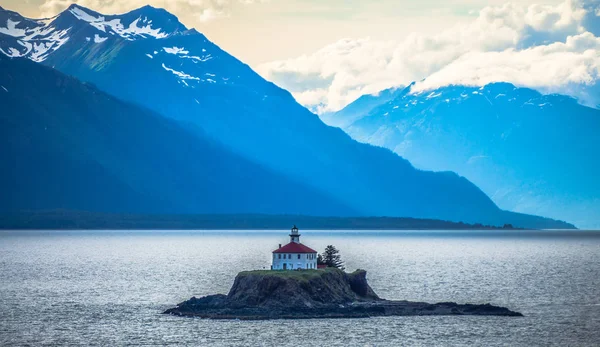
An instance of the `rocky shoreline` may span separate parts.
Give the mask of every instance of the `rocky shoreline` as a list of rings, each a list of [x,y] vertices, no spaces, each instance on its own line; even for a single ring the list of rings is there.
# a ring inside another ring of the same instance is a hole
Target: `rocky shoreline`
[[[164,312],[166,314],[216,319],[232,319],[251,320],[284,319],[337,318],[359,318],[381,316],[465,315],[496,316],[508,316],[517,317],[523,314],[505,308],[486,304],[459,304],[452,302],[446,302],[433,304],[421,302],[397,301],[387,300],[379,298],[367,283],[365,270],[358,270],[352,273],[347,273],[337,269],[320,270],[278,271],[256,271],[242,272],[238,274],[228,295],[218,294],[199,298],[193,297]]]

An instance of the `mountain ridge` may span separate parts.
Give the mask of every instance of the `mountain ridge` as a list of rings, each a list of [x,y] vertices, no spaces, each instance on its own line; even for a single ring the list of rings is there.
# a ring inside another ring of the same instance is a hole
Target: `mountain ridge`
[[[130,103],[119,100],[88,84],[84,84],[55,70],[22,58],[7,58],[0,55],[0,101],[7,112],[0,114],[0,157],[4,159],[0,165],[5,178],[0,183],[3,193],[0,197],[0,210],[15,212],[62,208],[111,213],[173,213],[205,211],[215,213],[258,213],[267,211],[271,213],[330,214],[352,215],[353,210],[325,194],[248,161],[198,133],[192,133],[174,121]]]
[[[357,143],[341,130],[324,125],[318,117],[297,103],[290,93],[265,80],[245,64],[221,49],[201,34],[187,35],[183,32],[160,38],[138,35],[134,37],[113,35],[100,42],[90,37],[100,24],[89,25],[77,32],[59,47],[49,52],[41,62],[66,74],[95,85],[100,89],[118,98],[144,106],[162,115],[188,125],[190,130],[197,130],[249,160],[311,187],[347,204],[361,215],[390,216],[405,216],[502,225],[507,223],[532,228],[547,223],[547,219],[501,211],[482,191],[467,180],[455,174],[446,172],[436,173],[417,170],[406,160],[385,149]],[[161,33],[160,28],[150,26],[154,33]]]
[[[528,88],[517,87],[510,83],[500,82],[480,87],[453,85],[426,91],[410,91],[392,100],[383,100],[343,128],[355,139],[388,148],[407,158],[418,167],[431,170],[450,169],[470,179],[503,208],[533,214],[539,214],[572,221],[585,228],[600,228],[600,220],[593,217],[600,215],[600,187],[593,179],[600,171],[592,158],[600,155],[594,131],[600,129],[600,110],[580,105],[575,98],[558,94],[544,94]]]

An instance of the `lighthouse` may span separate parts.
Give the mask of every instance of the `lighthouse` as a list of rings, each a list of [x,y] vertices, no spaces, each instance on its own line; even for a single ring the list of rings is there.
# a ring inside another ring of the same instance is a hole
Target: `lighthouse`
[[[297,227],[294,225],[289,235],[290,239],[289,243],[280,247],[272,252],[272,263],[271,270],[289,270],[312,269],[317,269],[317,252],[311,248],[300,243],[300,235]]]
[[[290,236],[290,242],[299,243],[300,243],[299,241],[300,235],[298,231],[298,228],[294,225],[289,236]]]

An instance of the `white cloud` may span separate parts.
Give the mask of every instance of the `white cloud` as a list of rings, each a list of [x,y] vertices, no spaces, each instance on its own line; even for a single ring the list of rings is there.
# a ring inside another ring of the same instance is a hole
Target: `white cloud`
[[[556,6],[507,4],[483,8],[473,21],[465,25],[458,25],[435,35],[411,34],[401,42],[384,42],[367,38],[342,40],[325,47],[315,53],[292,59],[264,64],[258,67],[259,73],[292,92],[299,102],[321,113],[339,109],[363,94],[374,93],[382,89],[415,81],[427,80],[417,84],[418,89],[429,89],[450,84],[482,85],[494,81],[505,81],[546,91],[568,94],[578,98],[585,104],[597,105],[600,101],[600,95],[594,92],[596,83],[600,77],[600,41],[594,28],[600,19],[596,14],[600,6],[600,1],[580,1],[568,0]]]
[[[549,92],[564,93],[579,97],[583,103],[594,104],[594,100],[588,100],[579,94],[589,87],[595,85],[600,77],[600,39],[587,31],[586,33],[568,37],[565,42],[558,42],[547,45],[537,46],[521,50],[509,49],[498,52],[487,52],[477,51],[466,53],[416,85],[414,90],[427,90],[451,84],[482,85],[498,81],[508,81],[515,84],[534,88]]]
[[[258,2],[263,2],[266,0],[129,0],[125,1],[121,0],[45,0],[40,7],[42,15],[48,17],[55,15],[63,10],[73,3],[89,8],[104,14],[114,14],[123,13],[145,5],[151,5],[157,7],[164,8],[175,14],[193,15],[199,22],[207,22],[219,18],[228,16],[231,7],[237,3],[249,5]]]

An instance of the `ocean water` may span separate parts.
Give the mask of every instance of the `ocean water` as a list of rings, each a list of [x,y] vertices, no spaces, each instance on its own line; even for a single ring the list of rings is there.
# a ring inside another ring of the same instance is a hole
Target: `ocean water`
[[[521,312],[526,317],[385,317],[358,319],[247,321],[220,321],[162,315],[162,311],[192,296],[227,293],[238,271],[269,268],[270,253],[280,243],[287,243],[287,231],[146,231],[0,231],[0,345],[83,345],[106,346],[136,345],[209,346],[425,346],[440,345],[503,346],[600,346],[600,233],[594,232],[429,232],[304,231],[300,241],[320,251],[330,243],[339,248],[348,270],[367,269],[370,285],[383,298],[434,302],[447,301],[496,304]]]

